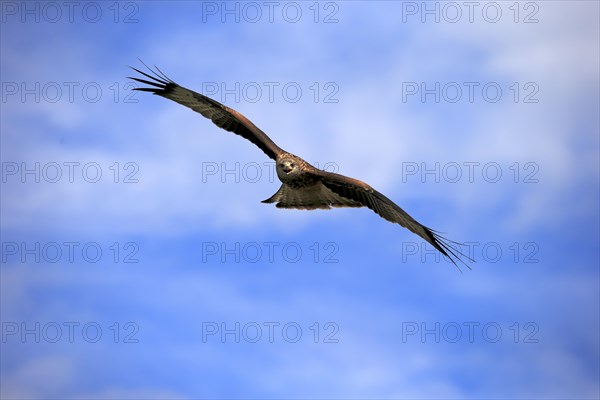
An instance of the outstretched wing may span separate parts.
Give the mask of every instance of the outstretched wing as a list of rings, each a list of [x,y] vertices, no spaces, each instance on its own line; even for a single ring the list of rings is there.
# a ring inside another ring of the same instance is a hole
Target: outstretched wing
[[[320,170],[314,168],[309,174],[319,178],[322,184],[327,188],[339,196],[359,203],[369,208],[383,218],[391,222],[396,223],[408,229],[424,239],[451,261],[458,269],[457,261],[471,269],[460,257],[466,258],[473,263],[473,260],[451,245],[459,245],[459,243],[446,239],[437,232],[419,223],[401,208],[391,200],[362,181],[354,179],[341,175]]]
[[[174,82],[167,77],[156,67],[157,71],[148,68],[152,75],[131,67],[132,69],[151,80],[132,77],[127,78],[152,86],[150,87],[135,88],[132,90],[144,91],[152,93],[166,98],[188,107],[209,119],[216,125],[221,128],[239,135],[253,143],[272,159],[276,159],[277,155],[283,151],[266,134],[240,113],[206,96],[183,87]]]

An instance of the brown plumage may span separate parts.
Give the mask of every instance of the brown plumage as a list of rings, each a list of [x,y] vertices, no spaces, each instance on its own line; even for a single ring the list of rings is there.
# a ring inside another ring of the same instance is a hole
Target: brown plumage
[[[156,67],[156,72],[147,66],[152,75],[132,67],[132,69],[149,79],[128,77],[138,82],[150,85],[150,87],[135,88],[134,90],[150,92],[181,104],[199,113],[221,128],[239,135],[253,143],[276,162],[276,173],[282,184],[277,192],[262,203],[276,203],[277,208],[290,208],[311,210],[316,209],[329,209],[333,207],[367,207],[386,220],[403,226],[424,239],[458,267],[457,261],[470,268],[460,257],[473,261],[452,245],[460,245],[441,236],[435,231],[419,223],[391,200],[362,181],[337,174],[324,171],[316,168],[299,157],[285,151],[278,147],[266,134],[240,113],[206,96],[183,87],[168,78]]]

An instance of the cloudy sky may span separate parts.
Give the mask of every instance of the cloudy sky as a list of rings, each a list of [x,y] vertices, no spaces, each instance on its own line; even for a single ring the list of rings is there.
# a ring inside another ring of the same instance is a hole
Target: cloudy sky
[[[596,398],[600,397],[599,242],[599,4],[591,1],[513,2],[411,2],[391,1],[223,2],[219,1],[25,2],[1,1],[1,136],[0,395],[4,398]],[[185,108],[150,94],[133,91],[130,66],[145,69],[141,61],[159,68],[177,83],[204,93],[242,112],[283,148],[322,168],[361,179],[385,194],[421,222],[464,244],[462,250],[475,260],[461,272],[408,230],[386,222],[366,208],[311,211],[283,210],[259,203],[279,189],[273,163],[256,147]]]

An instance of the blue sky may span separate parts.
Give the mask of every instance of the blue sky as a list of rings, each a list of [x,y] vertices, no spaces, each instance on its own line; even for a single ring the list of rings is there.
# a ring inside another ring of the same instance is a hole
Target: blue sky
[[[597,2],[478,2],[471,7],[460,2],[227,2],[157,1],[60,3],[1,2],[1,233],[0,306],[2,327],[0,368],[2,398],[595,398],[600,397],[599,332],[599,27]],[[132,91],[129,66],[144,67],[138,59],[158,67],[179,84],[206,93],[245,114],[283,148],[319,166],[363,180],[391,198],[422,223],[468,245],[475,262],[461,274],[409,231],[387,222],[365,208],[312,212],[280,209],[260,203],[279,188],[272,164],[258,148],[185,108],[158,97]]]

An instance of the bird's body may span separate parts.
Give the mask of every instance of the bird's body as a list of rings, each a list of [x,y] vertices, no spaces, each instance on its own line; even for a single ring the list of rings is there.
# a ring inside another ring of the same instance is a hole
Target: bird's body
[[[293,208],[310,210],[315,209],[329,209],[332,207],[363,207],[361,203],[339,196],[325,186],[319,176],[321,171],[299,157],[288,153],[283,153],[276,158],[276,172],[278,177],[282,184],[278,191],[268,199],[261,201],[264,203],[276,203],[277,208]]]
[[[129,78],[151,86],[133,90],[147,91],[174,101],[192,109],[210,120],[220,128],[233,132],[252,142],[275,161],[277,175],[282,184],[278,191],[262,203],[275,203],[278,208],[290,208],[310,210],[319,209],[329,209],[333,207],[368,207],[384,219],[401,225],[424,239],[456,265],[456,261],[464,263],[459,256],[467,257],[449,244],[459,244],[446,239],[434,231],[419,223],[392,201],[362,181],[316,168],[301,158],[279,148],[266,134],[240,113],[208,97],[185,88],[170,80],[158,69],[151,75],[134,68],[132,69],[150,79]]]

